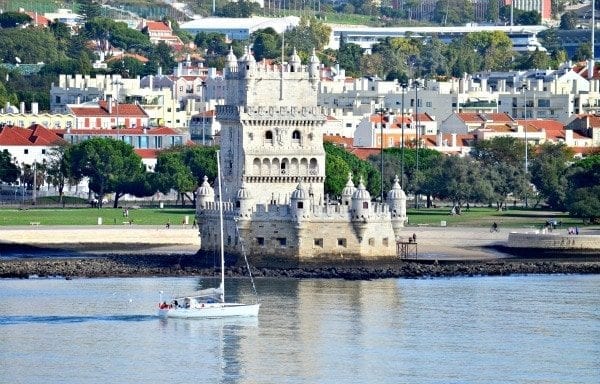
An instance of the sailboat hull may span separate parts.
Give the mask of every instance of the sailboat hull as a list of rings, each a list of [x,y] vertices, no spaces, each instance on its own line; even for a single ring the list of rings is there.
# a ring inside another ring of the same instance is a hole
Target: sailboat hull
[[[256,317],[258,316],[260,304],[222,303],[210,303],[198,308],[177,308],[159,309],[158,316],[165,318],[183,318],[187,319],[198,318],[217,318],[240,317]]]

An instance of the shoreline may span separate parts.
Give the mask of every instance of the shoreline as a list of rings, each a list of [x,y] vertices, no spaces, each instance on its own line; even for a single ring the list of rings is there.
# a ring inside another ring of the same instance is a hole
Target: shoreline
[[[83,237],[71,236],[73,229],[63,227],[27,228],[0,228],[0,278],[27,278],[31,276],[59,276],[68,278],[171,276],[215,276],[219,274],[218,266],[207,266],[207,260],[199,255],[198,235],[196,231],[186,230],[162,230],[139,227],[126,229],[90,227],[75,230]],[[372,279],[385,278],[400,278],[513,275],[512,274],[600,273],[600,256],[597,252],[593,254],[545,251],[541,249],[524,250],[510,249],[506,243],[509,231],[490,233],[487,228],[469,227],[406,227],[403,232],[407,238],[414,233],[417,237],[418,258],[360,262],[313,264],[291,262],[277,267],[253,267],[252,274],[257,277]],[[233,276],[245,276],[245,268],[229,267],[227,273]],[[9,241],[16,235],[21,236],[22,242]],[[511,232],[524,232],[529,229],[511,230]],[[50,238],[53,242],[41,241]]]
[[[400,260],[396,262],[376,263],[365,265],[306,265],[298,267],[280,268],[252,268],[253,277],[304,278],[338,278],[352,280],[368,280],[386,278],[418,278],[451,277],[497,276],[540,274],[600,274],[600,257],[579,257],[574,259],[545,259],[509,258],[493,260],[469,260],[465,261],[449,260]],[[203,277],[220,276],[220,266],[210,267],[201,266],[193,255],[116,255],[88,256],[82,257],[78,256],[64,257],[40,257],[0,259],[0,278],[11,278],[24,279],[34,277],[88,278],[117,277]],[[247,276],[246,269],[242,267],[226,267],[227,275],[237,277]]]

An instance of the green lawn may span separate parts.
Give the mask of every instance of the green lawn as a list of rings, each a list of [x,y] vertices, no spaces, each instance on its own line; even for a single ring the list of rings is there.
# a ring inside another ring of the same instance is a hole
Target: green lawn
[[[464,207],[460,215],[451,215],[449,206],[439,208],[422,208],[418,210],[409,208],[406,213],[409,218],[409,225],[425,224],[439,227],[442,221],[446,221],[446,226],[458,227],[462,226],[467,227],[489,227],[493,222],[497,222],[501,227],[519,228],[528,227],[535,227],[540,228],[547,220],[552,219],[562,223],[563,226],[575,225],[582,226],[583,222],[581,219],[569,217],[567,213],[561,212],[527,209],[518,207],[509,209],[505,211],[498,211],[492,208],[471,208],[467,211]]]
[[[122,225],[132,219],[134,225],[163,225],[169,222],[174,225],[181,224],[187,215],[190,225],[194,219],[195,211],[191,208],[153,208],[129,209],[129,218],[124,217],[122,209],[106,208],[101,209],[89,208],[56,208],[0,209],[0,226],[29,225],[33,222],[38,222],[42,225],[97,225],[98,218],[102,218],[103,225]],[[566,213],[518,208],[514,208],[500,212],[491,208],[471,208],[468,212],[465,208],[460,215],[451,215],[449,207],[434,208],[408,209],[409,225],[424,224],[434,226],[440,226],[441,222],[445,221],[447,226],[454,227],[489,227],[493,222],[497,222],[500,226],[513,228],[534,227],[539,228],[549,219],[554,219],[564,226],[576,225],[582,226],[582,220],[569,217]]]
[[[42,209],[34,208],[28,209],[0,209],[0,226],[25,225],[35,222],[41,225],[98,225],[98,218],[102,218],[103,225],[121,225],[131,219],[135,225],[164,225],[168,222],[174,225],[182,223],[186,216],[188,216],[189,224],[193,223],[195,211],[193,209],[169,208],[161,209],[155,208],[133,209],[129,209],[129,217],[123,217],[123,209],[105,208],[100,209],[90,208],[44,208]]]

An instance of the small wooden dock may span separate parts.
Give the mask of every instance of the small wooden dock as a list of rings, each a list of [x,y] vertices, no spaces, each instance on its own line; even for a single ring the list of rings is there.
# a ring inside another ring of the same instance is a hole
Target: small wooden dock
[[[417,242],[412,240],[408,241],[397,241],[397,255],[402,259],[411,259],[418,260],[418,246]]]

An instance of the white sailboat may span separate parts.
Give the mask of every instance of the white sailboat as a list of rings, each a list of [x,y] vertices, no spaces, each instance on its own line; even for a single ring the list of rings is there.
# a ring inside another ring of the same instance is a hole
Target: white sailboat
[[[231,302],[226,302],[225,289],[225,268],[223,222],[223,210],[221,186],[222,182],[221,177],[219,151],[217,151],[217,168],[219,180],[219,205],[220,235],[221,277],[220,286],[216,288],[211,288],[205,289],[188,296],[175,297],[170,304],[161,301],[159,305],[158,316],[166,318],[213,318],[236,317],[257,317],[259,312],[260,303],[247,304]],[[247,264],[251,279],[252,277],[250,270],[249,265]]]

